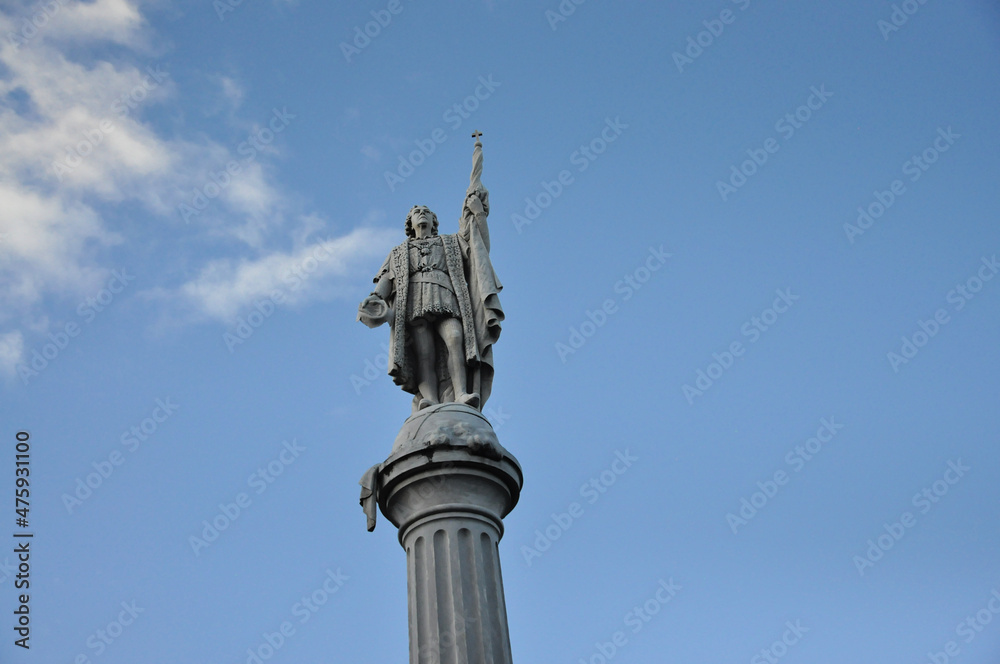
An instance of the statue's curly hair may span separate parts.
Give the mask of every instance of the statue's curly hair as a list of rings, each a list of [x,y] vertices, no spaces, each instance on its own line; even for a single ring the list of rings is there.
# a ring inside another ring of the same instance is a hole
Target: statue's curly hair
[[[412,216],[415,210],[422,207],[428,209],[432,216],[432,235],[437,235],[439,225],[437,215],[424,206],[414,205],[408,213],[405,222],[405,232],[406,236],[411,238],[415,237],[415,232],[412,225]]]

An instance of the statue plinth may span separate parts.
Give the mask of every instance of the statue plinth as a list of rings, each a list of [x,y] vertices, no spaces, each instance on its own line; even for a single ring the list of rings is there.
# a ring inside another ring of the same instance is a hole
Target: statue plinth
[[[456,664],[511,664],[512,660],[498,548],[503,532],[502,520],[517,503],[524,478],[517,460],[500,445],[490,424],[478,409],[455,403],[446,403],[423,409],[406,420],[394,444],[392,454],[379,466],[377,500],[383,515],[399,529],[399,540],[407,554],[410,664],[449,662]]]

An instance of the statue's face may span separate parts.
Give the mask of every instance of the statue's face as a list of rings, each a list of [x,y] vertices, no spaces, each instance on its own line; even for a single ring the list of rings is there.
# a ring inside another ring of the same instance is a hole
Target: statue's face
[[[433,213],[425,206],[417,206],[413,211],[411,217],[411,223],[416,238],[421,239],[429,237],[433,234]]]

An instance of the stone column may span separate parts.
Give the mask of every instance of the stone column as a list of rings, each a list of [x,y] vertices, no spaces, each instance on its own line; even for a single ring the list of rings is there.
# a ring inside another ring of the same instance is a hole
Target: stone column
[[[515,507],[523,481],[521,470],[515,458],[499,445],[491,426],[478,410],[451,402],[423,410],[406,421],[389,458],[381,466],[379,473],[378,503],[384,515],[399,529],[399,540],[407,554],[410,664],[508,664],[512,662],[498,547],[503,531],[502,518]]]

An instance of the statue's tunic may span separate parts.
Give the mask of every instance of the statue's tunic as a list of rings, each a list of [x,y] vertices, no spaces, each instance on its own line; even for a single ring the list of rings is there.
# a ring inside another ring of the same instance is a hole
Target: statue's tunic
[[[443,317],[450,317],[461,319],[461,309],[455,294],[455,290],[448,273],[444,243],[439,235],[422,239],[413,238],[408,241],[409,255],[409,295],[406,305],[406,322],[409,323],[418,318],[424,318],[430,321]]]

